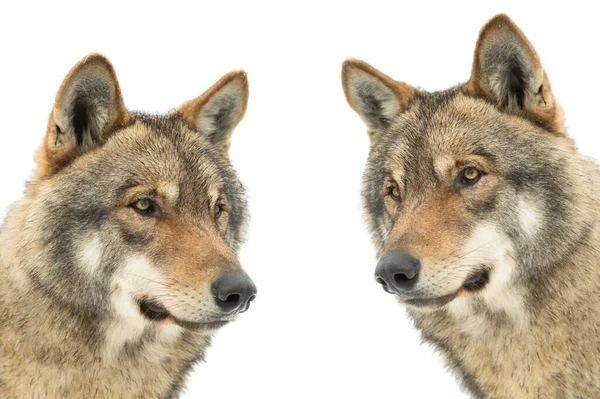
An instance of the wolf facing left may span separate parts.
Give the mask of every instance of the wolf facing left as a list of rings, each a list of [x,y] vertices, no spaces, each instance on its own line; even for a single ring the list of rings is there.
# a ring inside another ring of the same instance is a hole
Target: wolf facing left
[[[473,398],[500,399],[600,399],[600,174],[597,164],[580,153],[566,131],[562,115],[539,57],[521,30],[505,15],[498,15],[483,26],[476,45],[471,76],[467,83],[432,94],[390,78],[362,61],[350,60],[343,65],[342,79],[348,102],[366,123],[372,144],[364,176],[363,196],[368,224],[380,259],[375,271],[376,280],[406,306],[422,336],[443,354],[450,368]]]
[[[243,188],[228,159],[230,135],[245,113],[249,89],[245,73],[239,70],[228,74],[200,96],[165,115],[157,116],[127,111],[113,67],[105,57],[94,53],[80,61],[68,74],[59,89],[48,123],[46,135],[37,153],[37,169],[22,198],[9,209],[0,233],[0,398],[178,398],[191,367],[204,356],[213,332],[247,310],[256,293],[255,285],[241,267],[237,257],[246,224],[246,205]]]

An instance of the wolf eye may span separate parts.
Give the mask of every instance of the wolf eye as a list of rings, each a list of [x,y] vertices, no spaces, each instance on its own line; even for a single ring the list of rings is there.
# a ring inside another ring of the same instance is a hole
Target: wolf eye
[[[399,202],[401,199],[401,195],[399,187],[397,185],[393,185],[387,189],[388,193],[388,194],[394,201]]]
[[[471,181],[476,179],[479,178],[480,174],[479,170],[473,167],[469,167],[463,171],[463,175],[465,178],[466,179]]]
[[[462,186],[469,186],[473,185],[478,182],[481,177],[483,173],[478,169],[474,167],[468,167],[461,171],[456,181],[455,182],[455,186],[459,186],[456,188],[460,188]]]
[[[144,198],[138,200],[131,205],[134,210],[139,214],[145,216],[152,216],[156,217],[160,216],[160,209],[156,203],[150,199]]]
[[[225,211],[225,205],[221,203],[218,203],[215,208],[215,212],[214,216],[216,222],[217,221],[221,218],[222,215]]]

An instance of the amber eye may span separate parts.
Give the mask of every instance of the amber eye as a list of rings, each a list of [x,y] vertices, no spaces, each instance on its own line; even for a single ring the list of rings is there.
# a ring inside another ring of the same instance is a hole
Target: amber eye
[[[463,171],[463,176],[468,180],[474,180],[480,177],[480,171],[477,169],[473,167],[469,167]]]
[[[131,205],[132,207],[138,214],[146,216],[160,216],[160,209],[156,203],[150,199],[144,198],[138,200]]]
[[[455,187],[460,188],[473,185],[478,182],[483,174],[480,170],[474,167],[468,167],[461,171],[455,182]]]
[[[140,199],[142,200],[138,200],[134,205],[136,209],[143,212],[147,211],[151,208],[151,204],[150,200],[146,199]]]
[[[394,185],[388,188],[388,194],[394,201],[399,202],[401,199],[401,195],[400,190],[398,186],[394,184]]]

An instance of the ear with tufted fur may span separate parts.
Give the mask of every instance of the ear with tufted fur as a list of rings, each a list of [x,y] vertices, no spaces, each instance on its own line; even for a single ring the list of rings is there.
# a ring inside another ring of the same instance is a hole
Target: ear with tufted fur
[[[120,89],[115,72],[110,62],[104,56],[97,54],[91,54],[83,59],[72,68],[62,83],[56,96],[55,103],[48,122],[48,128],[44,143],[38,154],[38,160],[43,174],[56,170],[76,157],[95,147],[103,144],[112,132],[128,123],[130,119],[123,102]]]
[[[475,51],[472,72],[470,79],[463,88],[468,95],[485,98],[496,105],[500,109],[505,112],[525,117],[537,124],[553,132],[560,132],[564,130],[561,111],[556,104],[549,82],[538,55],[532,45],[521,31],[508,16],[501,14],[494,17],[484,25],[480,32]]]
[[[181,114],[188,125],[206,136],[212,143],[226,151],[229,147],[230,138],[234,129],[244,116],[247,106],[249,94],[248,80],[245,71],[233,71],[224,76],[202,95],[182,105],[177,111]]]
[[[402,111],[406,109],[414,95],[416,89],[405,83],[396,81],[385,75],[365,62],[359,60],[349,59],[344,62],[342,69],[342,84],[347,101],[352,109],[357,112],[367,126],[370,136],[373,137],[374,132],[383,129]]]

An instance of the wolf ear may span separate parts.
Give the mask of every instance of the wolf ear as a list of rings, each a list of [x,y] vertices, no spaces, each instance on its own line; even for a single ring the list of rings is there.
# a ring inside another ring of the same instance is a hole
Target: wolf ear
[[[408,106],[415,93],[415,88],[405,83],[396,81],[382,73],[365,62],[359,60],[349,59],[343,63],[342,72],[342,84],[347,101],[352,109],[357,112],[367,126],[370,136],[374,132],[387,127],[394,117]]]
[[[124,105],[115,72],[110,62],[104,56],[97,54],[91,54],[83,59],[72,68],[62,83],[56,96],[54,106],[49,118],[48,128],[44,144],[38,154],[38,160],[43,172],[54,170],[90,149],[103,144],[114,130],[128,122],[129,116]]]
[[[215,145],[227,151],[231,135],[234,129],[244,116],[247,107],[249,92],[247,74],[243,71],[234,71],[227,74],[200,96],[183,104],[177,111],[181,114],[188,125],[203,134]]]
[[[563,130],[561,111],[556,104],[549,82],[538,55],[524,34],[508,16],[501,14],[494,17],[484,25],[480,32],[475,51],[471,77],[464,87],[465,92],[469,95],[486,98],[503,111],[528,118],[537,124],[554,132],[559,132]]]

